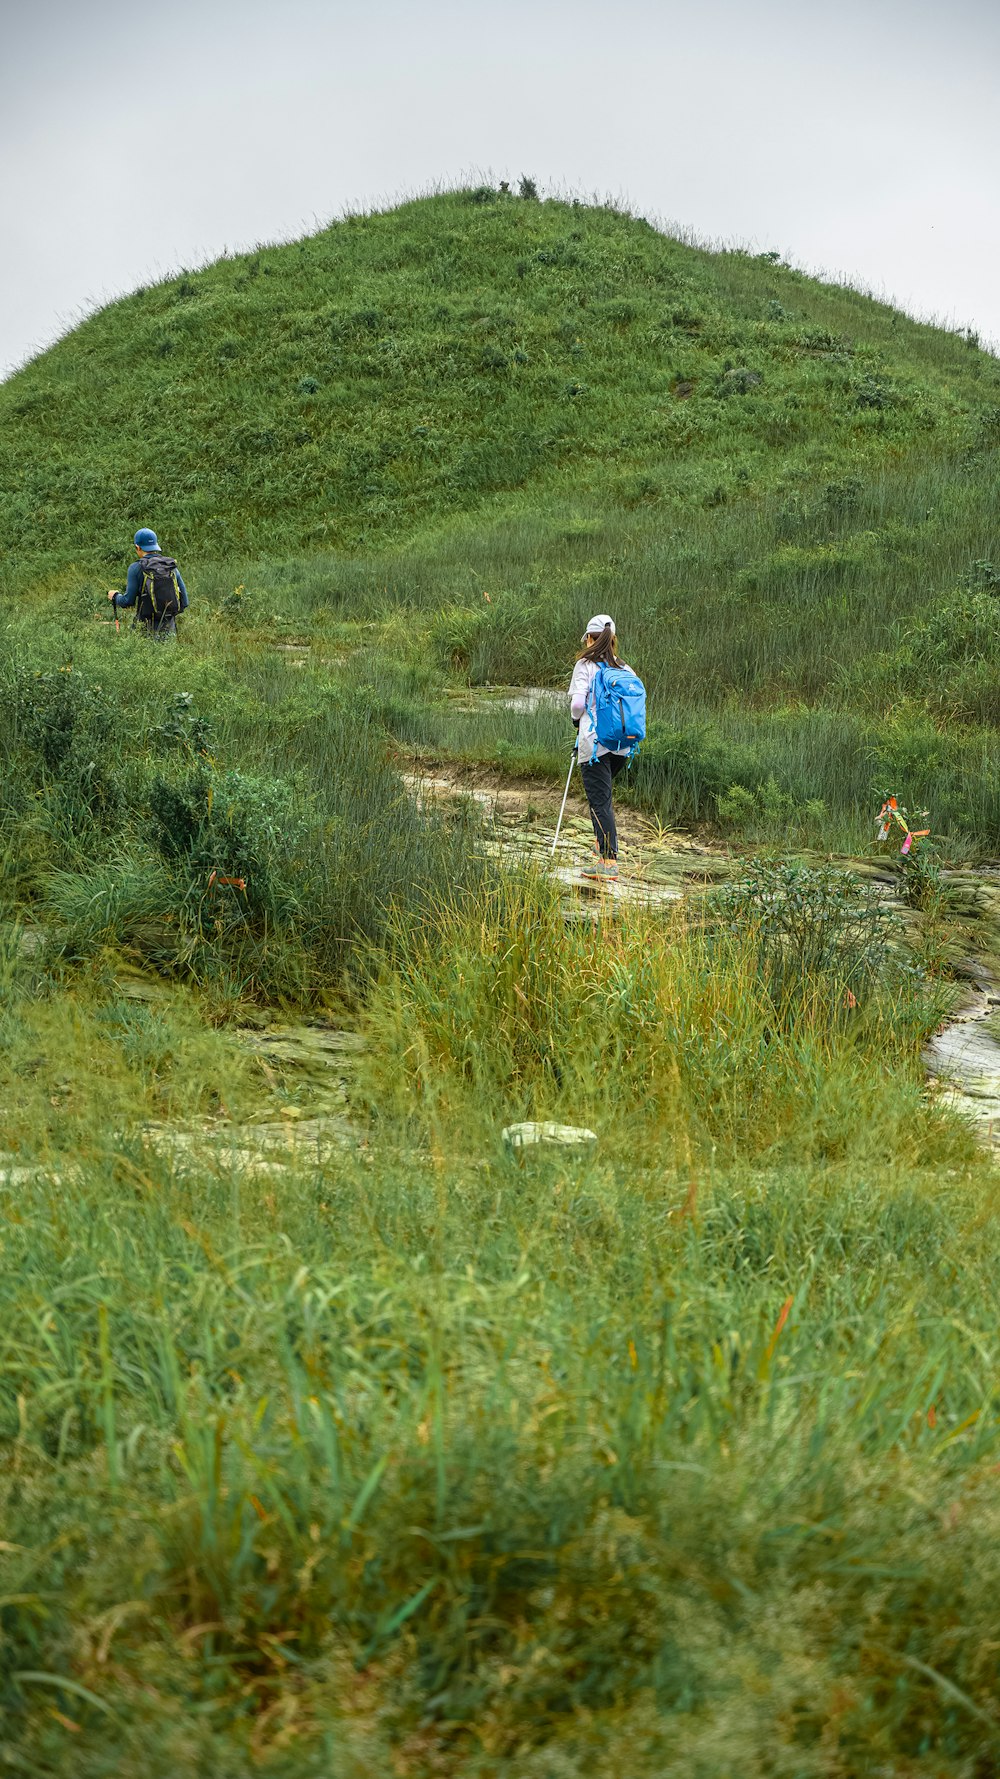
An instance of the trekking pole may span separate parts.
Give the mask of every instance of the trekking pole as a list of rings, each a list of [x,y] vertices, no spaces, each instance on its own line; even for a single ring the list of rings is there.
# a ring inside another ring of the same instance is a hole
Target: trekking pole
[[[578,740],[574,745],[571,756],[570,765],[555,834],[551,850],[551,855],[555,853],[566,805],[573,768],[577,756]]]

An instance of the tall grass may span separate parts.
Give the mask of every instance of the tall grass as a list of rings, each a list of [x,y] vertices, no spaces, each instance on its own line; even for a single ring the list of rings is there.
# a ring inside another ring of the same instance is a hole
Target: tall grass
[[[225,980],[238,995],[304,1001],[337,987],[365,950],[383,937],[393,910],[416,913],[445,889],[474,879],[480,867],[460,830],[418,815],[388,759],[386,736],[367,704],[342,700],[333,688],[299,683],[281,657],[227,643],[191,662],[178,655],[167,661],[130,639],[111,650],[107,633],[71,642],[65,626],[34,636],[12,626],[6,671],[6,719],[0,738],[7,788],[1,828],[19,901],[32,903],[55,953],[76,964],[116,948],[164,973],[203,983]]]
[[[663,915],[625,913],[598,924],[568,922],[555,890],[524,875],[502,877],[467,906],[452,901],[398,940],[397,954],[366,1006],[366,1028],[372,1036],[368,1089],[376,1113],[436,1146],[495,1144],[500,1123],[553,1118],[593,1127],[645,1168],[665,1156],[776,1157],[787,1145],[826,1157],[877,1141],[907,1147],[919,1093],[915,1070],[909,1091],[901,1085],[921,1039],[941,1018],[941,1005],[896,969],[880,909],[869,898],[832,891],[821,874],[801,873],[803,883],[780,886],[801,908],[781,927],[763,924],[766,894],[742,908],[732,894],[718,923],[691,925],[683,906]],[[875,1059],[897,1062],[890,1092]]]
[[[931,452],[925,448],[868,478],[845,474],[821,485],[808,477],[784,493],[678,517],[553,502],[448,529],[388,556],[243,565],[260,625],[276,639],[296,624],[325,676],[365,688],[373,708],[405,747],[553,775],[569,741],[569,728],[547,707],[534,714],[504,709],[501,702],[442,695],[496,684],[565,686],[576,639],[592,610],[612,608],[626,653],[650,687],[650,734],[629,783],[630,792],[665,821],[715,824],[748,839],[858,851],[869,844],[872,812],[889,788],[929,811],[936,831],[962,849],[996,850],[1000,823],[994,792],[997,672],[995,602],[997,512],[991,455]]]
[[[401,942],[371,1008],[367,1092],[379,1148],[273,1181],[108,1154],[95,1127],[70,1195],[41,1178],[18,1189],[0,1288],[0,1417],[15,1463],[3,1475],[7,1572],[1,1650],[9,1751],[33,1770],[132,1775],[258,1762],[278,1773],[411,1769],[414,1773],[585,1772],[625,1757],[636,1775],[686,1770],[814,1774],[859,1770],[884,1748],[919,1771],[958,1775],[993,1757],[991,1468],[997,1463],[993,1294],[997,1242],[990,1173],[962,1132],[923,1104],[913,1067],[913,1022],[880,996],[853,1033],[808,980],[762,1025],[761,955],[754,939],[704,935],[635,926],[566,932],[535,888],[498,890],[478,917],[460,910]],[[498,1140],[499,1123],[514,1110],[586,1114],[600,1141],[582,1157],[508,1155]],[[567,1068],[559,1081],[545,1040],[554,1031]]]
[[[383,718],[406,745],[554,773],[570,732],[547,707],[531,715],[492,703],[467,712],[427,684],[428,669],[464,684],[566,685],[576,639],[593,609],[612,609],[626,653],[650,688],[650,733],[628,784],[632,794],[666,820],[720,825],[751,840],[802,842],[848,852],[868,847],[872,814],[888,787],[930,811],[936,832],[990,852],[1000,844],[993,692],[998,666],[991,576],[997,526],[994,490],[960,463],[941,460],[918,471],[911,462],[869,485],[827,490],[788,513],[778,500],[690,518],[669,531],[658,517],[605,514],[585,522],[569,508],[456,531],[367,570],[357,562],[323,569],[329,600],[349,584],[353,611],[369,613],[383,627],[378,644],[341,671],[372,683]]]

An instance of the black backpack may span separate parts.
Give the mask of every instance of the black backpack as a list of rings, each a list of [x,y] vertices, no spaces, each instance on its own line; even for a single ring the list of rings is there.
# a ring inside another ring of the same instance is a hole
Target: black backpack
[[[142,560],[142,580],[137,605],[137,616],[140,622],[152,624],[155,629],[168,619],[177,617],[182,612],[176,560],[161,553],[145,555]]]

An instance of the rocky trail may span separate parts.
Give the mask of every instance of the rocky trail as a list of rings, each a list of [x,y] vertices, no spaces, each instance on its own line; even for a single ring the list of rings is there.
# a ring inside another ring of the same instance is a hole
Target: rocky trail
[[[645,906],[675,902],[692,892],[730,879],[740,862],[725,848],[666,828],[624,804],[616,810],[621,844],[619,881],[595,886],[580,875],[594,855],[593,834],[581,786],[574,782],[555,854],[551,851],[561,797],[560,787],[531,780],[508,780],[489,770],[436,762],[404,773],[405,785],[422,806],[442,809],[470,800],[480,810],[485,847],[514,862],[530,862],[551,873],[566,889],[567,914],[596,919],[618,902]],[[979,871],[943,872],[943,885],[957,894],[966,914],[952,968],[960,984],[955,1011],[925,1047],[924,1062],[930,1082],[945,1101],[968,1118],[984,1141],[1000,1146],[1000,980],[984,957],[961,955],[965,940],[977,940],[975,921],[993,921],[1000,940],[1000,888],[995,867],[985,866]],[[900,907],[898,880],[890,859],[844,860],[844,867],[879,883],[887,903]],[[546,695],[530,687],[517,695],[528,700]]]
[[[594,835],[581,785],[573,783],[555,853],[552,849],[563,789],[542,781],[509,779],[491,771],[439,763],[410,768],[403,773],[404,785],[422,807],[444,811],[471,803],[479,813],[484,849],[513,863],[531,863],[550,873],[580,905],[580,901],[651,904],[677,902],[690,888],[720,882],[732,875],[733,863],[727,851],[677,831],[665,829],[647,816],[620,802],[616,809],[620,846],[618,880],[594,885],[580,875],[595,857]]]

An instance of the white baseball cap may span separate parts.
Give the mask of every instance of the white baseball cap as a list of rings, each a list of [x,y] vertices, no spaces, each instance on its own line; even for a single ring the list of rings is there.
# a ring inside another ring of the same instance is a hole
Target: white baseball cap
[[[598,636],[607,628],[615,633],[615,624],[613,618],[607,614],[598,614],[591,618],[586,627],[586,634]]]

